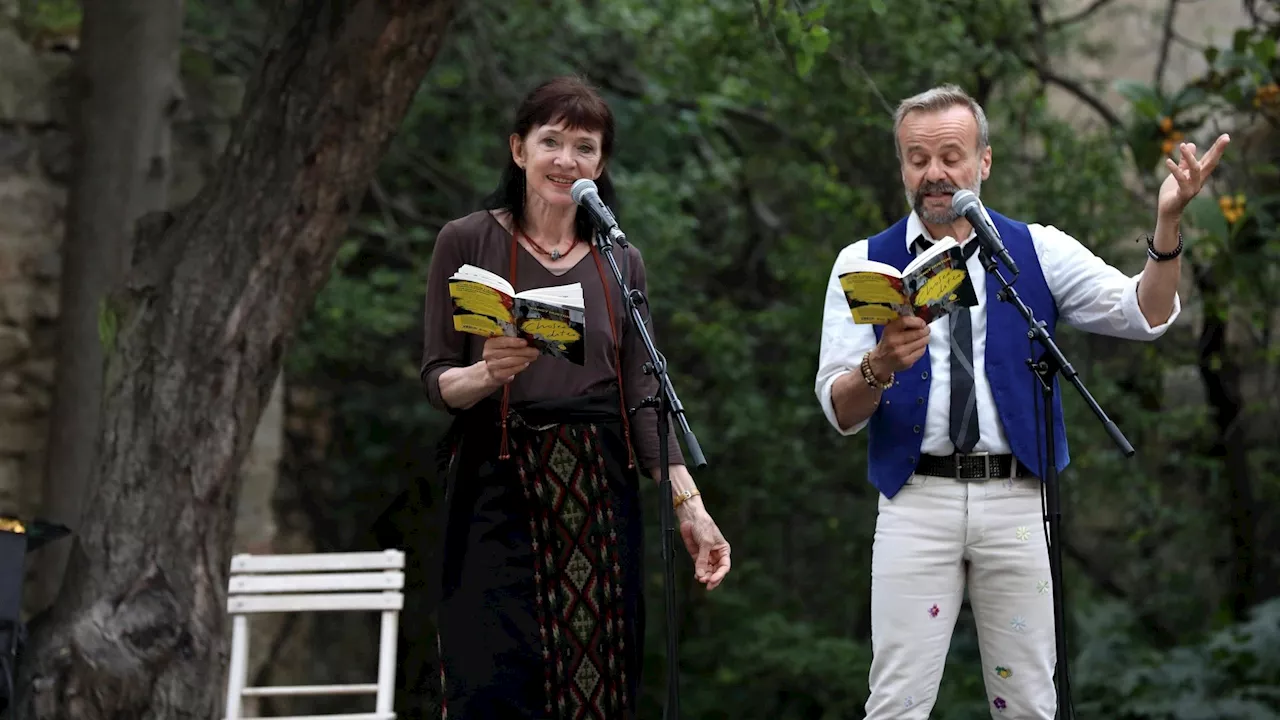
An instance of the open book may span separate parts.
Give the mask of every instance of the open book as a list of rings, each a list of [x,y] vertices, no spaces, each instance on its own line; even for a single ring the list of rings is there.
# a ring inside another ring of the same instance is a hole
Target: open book
[[[505,279],[493,273],[471,265],[463,265],[450,277],[449,290],[454,306],[453,318],[455,330],[484,337],[505,336],[524,338],[546,355],[564,358],[578,365],[584,365],[585,310],[581,284],[577,283],[553,287],[532,289],[517,293]]]
[[[865,259],[848,260],[835,268],[855,323],[884,325],[896,318],[914,315],[930,322],[945,316],[958,307],[971,307],[977,304],[976,294],[960,246],[953,238],[948,237],[939,241],[918,256],[901,271],[887,264]]]

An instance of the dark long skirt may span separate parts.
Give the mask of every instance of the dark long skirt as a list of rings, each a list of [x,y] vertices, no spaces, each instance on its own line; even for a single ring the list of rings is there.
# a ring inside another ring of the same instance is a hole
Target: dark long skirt
[[[616,394],[512,407],[509,425],[511,458],[499,461],[497,414],[491,406],[475,408],[464,421],[452,447],[446,502],[448,514],[438,612],[445,717],[449,720],[488,718],[536,718],[550,720],[617,720],[634,717],[643,651],[642,524],[636,472],[627,470]]]

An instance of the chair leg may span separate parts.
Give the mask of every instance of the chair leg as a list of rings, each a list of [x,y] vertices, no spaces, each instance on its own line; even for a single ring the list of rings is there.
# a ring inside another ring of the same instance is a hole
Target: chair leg
[[[394,698],[398,636],[398,615],[396,611],[387,610],[382,612],[381,632],[379,652],[378,677],[378,687],[376,703],[376,713],[391,713],[394,708]]]
[[[242,705],[243,693],[247,680],[249,639],[247,617],[242,614],[235,614],[233,620],[225,718],[229,720],[239,720],[242,716],[243,710]]]

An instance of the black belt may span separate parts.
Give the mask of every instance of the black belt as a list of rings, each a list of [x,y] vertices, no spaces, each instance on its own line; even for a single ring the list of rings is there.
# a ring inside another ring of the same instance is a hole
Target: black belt
[[[981,453],[967,454],[954,453],[948,456],[923,455],[916,467],[916,474],[937,477],[951,478],[964,481],[977,480],[1037,477],[1035,473],[1018,461],[1010,454],[985,454]]]

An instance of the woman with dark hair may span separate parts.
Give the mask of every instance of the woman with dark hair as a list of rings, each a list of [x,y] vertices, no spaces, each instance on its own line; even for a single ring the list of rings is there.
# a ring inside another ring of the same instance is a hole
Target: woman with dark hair
[[[446,513],[437,617],[446,713],[450,720],[480,718],[634,718],[643,655],[642,538],[639,474],[658,478],[659,444],[655,411],[644,408],[628,419],[627,409],[656,391],[656,380],[641,369],[648,358],[611,270],[592,242],[592,221],[571,199],[570,188],[580,178],[593,178],[605,203],[617,208],[607,168],[614,144],[614,119],[608,106],[588,84],[567,76],[540,85],[521,103],[509,141],[511,159],[486,209],[447,223],[438,235],[432,259],[425,306],[425,344],[421,378],[432,405],[456,416],[442,451]],[[454,330],[449,277],[464,263],[504,276],[516,290],[579,282],[585,303],[585,364],[542,355],[520,338],[483,338]],[[672,431],[666,438],[677,519],[699,581],[716,588],[730,569],[730,548],[704,506]],[[616,245],[615,254],[630,288],[645,290],[645,267],[638,249]]]

